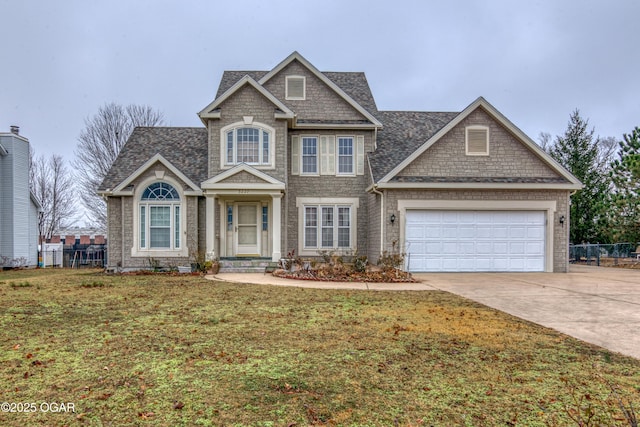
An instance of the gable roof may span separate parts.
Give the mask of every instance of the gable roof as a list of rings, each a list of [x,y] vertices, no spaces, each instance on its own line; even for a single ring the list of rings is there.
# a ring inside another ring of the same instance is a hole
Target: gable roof
[[[296,51],[294,51],[278,65],[262,77],[258,82],[262,85],[264,84],[295,60],[301,64],[342,98],[355,109],[368,119],[373,125],[380,127],[383,125],[363,106],[350,96],[339,86],[321,72],[312,64]]]
[[[410,164],[470,114],[478,108],[482,108],[495,120],[507,129],[550,168],[562,178],[548,181],[535,179],[530,182],[521,182],[517,180],[507,180],[501,179],[495,182],[487,182],[474,179],[458,180],[452,183],[463,183],[473,185],[478,184],[482,185],[491,184],[520,184],[525,185],[550,184],[558,188],[569,189],[579,189],[583,187],[578,179],[558,163],[517,127],[481,96],[480,97],[425,139],[422,139],[422,143],[402,160],[400,154],[385,155],[384,150],[380,150],[380,159],[373,158],[373,163],[369,162],[375,182],[384,186],[392,181],[398,173]],[[410,185],[419,183],[424,184],[436,184],[432,186],[440,186],[438,180],[434,180],[427,177],[423,179],[414,178],[411,182],[402,183]],[[403,138],[402,134],[396,134],[394,138]],[[402,123],[399,130],[402,131]],[[429,129],[434,130],[436,126]]]
[[[364,72],[320,72],[324,75],[338,86],[355,101],[377,117],[378,110],[373,96]],[[216,98],[220,97],[243,77],[248,76],[257,81],[267,74],[267,71],[227,71],[223,72],[221,80],[218,87]]]
[[[99,193],[108,194],[132,176],[132,172],[144,167],[152,158],[159,159],[156,155],[160,155],[165,164],[169,164],[183,174],[187,182],[198,183],[203,181],[207,178],[208,166],[207,160],[208,156],[207,133],[206,128],[162,127],[137,127],[124,145],[109,172],[98,189]]]
[[[201,191],[200,188],[177,168],[164,158],[161,154],[157,153],[148,160],[113,189],[110,193],[116,195],[128,194],[131,192],[126,188],[132,185],[134,181],[138,178],[150,168],[157,163],[164,165],[169,170],[178,178],[191,188],[187,192],[188,195],[201,195]]]
[[[216,96],[216,100],[221,97],[239,82],[239,80],[247,76],[256,81],[259,85],[263,85],[284,68],[292,62],[296,60],[307,69],[371,122],[378,127],[382,126],[377,117],[377,107],[364,72],[321,72],[297,52],[294,52],[270,71],[224,71]]]
[[[276,106],[281,111],[281,115],[276,112],[276,115],[282,118],[293,118],[294,114],[291,110],[273,95],[257,82],[250,75],[246,75],[238,81],[201,111],[198,114],[203,121],[207,118],[219,118],[220,116],[216,110],[220,104],[221,104],[230,97],[238,90],[246,85],[250,85]]]

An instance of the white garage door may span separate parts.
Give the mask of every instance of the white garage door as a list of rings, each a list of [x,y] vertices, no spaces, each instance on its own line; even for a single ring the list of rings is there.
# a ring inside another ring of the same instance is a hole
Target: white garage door
[[[413,272],[458,271],[544,271],[545,263],[545,213],[541,211],[459,211],[407,210],[405,235],[408,270]]]

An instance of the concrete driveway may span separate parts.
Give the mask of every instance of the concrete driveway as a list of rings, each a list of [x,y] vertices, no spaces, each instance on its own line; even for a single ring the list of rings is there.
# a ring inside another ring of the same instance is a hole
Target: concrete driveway
[[[413,275],[425,284],[437,289],[453,293],[516,316],[550,328],[619,353],[640,359],[640,270],[577,266],[572,265],[569,274],[543,273],[422,273]]]

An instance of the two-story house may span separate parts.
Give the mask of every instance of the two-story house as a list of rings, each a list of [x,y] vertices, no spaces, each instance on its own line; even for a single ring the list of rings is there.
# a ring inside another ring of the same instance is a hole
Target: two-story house
[[[406,252],[406,268],[412,271],[567,271],[568,263],[569,195],[582,185],[482,97],[458,113],[379,111],[363,72],[321,72],[296,51],[270,71],[224,71],[215,99],[199,113],[203,128],[156,127],[135,129],[99,190],[108,204],[108,267],[130,269],[147,267],[150,257],[168,265],[184,265],[195,252],[205,252],[209,258],[242,257],[278,260],[292,250],[299,256],[317,257],[321,251],[366,254],[374,263],[385,250]]]
[[[38,262],[38,223],[39,213],[42,209],[40,203],[29,189],[29,140],[20,134],[18,126],[11,126],[11,132],[0,133],[0,267],[36,267]]]

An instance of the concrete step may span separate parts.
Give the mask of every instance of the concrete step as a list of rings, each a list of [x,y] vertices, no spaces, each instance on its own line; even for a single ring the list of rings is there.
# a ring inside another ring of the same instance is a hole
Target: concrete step
[[[270,258],[220,258],[220,273],[264,273],[267,268],[277,265],[273,263]]]

